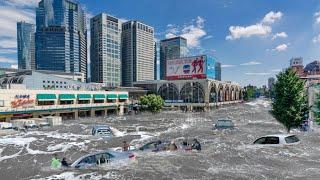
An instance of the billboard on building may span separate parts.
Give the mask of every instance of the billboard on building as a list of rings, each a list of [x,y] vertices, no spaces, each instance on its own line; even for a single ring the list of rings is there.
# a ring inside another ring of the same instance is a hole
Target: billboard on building
[[[167,60],[166,73],[166,79],[169,80],[190,79],[200,79],[211,78],[215,76],[215,70],[214,72],[215,63],[214,59],[209,57],[209,58],[205,55],[200,55],[202,56],[186,57],[185,57],[177,59]]]

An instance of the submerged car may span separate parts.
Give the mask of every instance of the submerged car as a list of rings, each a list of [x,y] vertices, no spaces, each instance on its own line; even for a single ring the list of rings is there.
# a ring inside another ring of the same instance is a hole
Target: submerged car
[[[109,137],[113,136],[112,130],[109,126],[105,125],[97,125],[93,127],[92,130],[92,135],[94,136],[105,137]]]
[[[72,164],[71,163],[71,167],[79,169],[84,169],[93,168],[97,166],[106,164],[118,161],[127,160],[132,160],[136,157],[135,156],[132,152],[121,152],[111,151],[107,150],[109,151],[103,151],[95,153],[92,153],[82,157],[77,160]]]
[[[218,120],[216,124],[215,123],[213,129],[219,129],[217,130],[224,129],[234,129],[234,124],[231,120],[225,119],[220,119],[222,120]]]
[[[150,151],[154,152],[163,151],[167,149],[168,146],[169,148],[170,142],[168,141],[163,141],[159,140],[157,141],[153,141],[143,145],[144,146],[139,147],[138,150],[143,151]]]
[[[300,143],[300,142],[299,138],[295,135],[285,134],[278,134],[274,135],[269,135],[262,137],[261,137],[255,141],[254,142],[255,145],[264,145],[271,146],[288,145],[294,145]]]
[[[40,124],[39,122],[39,127],[42,128],[50,127],[50,123],[46,122],[41,122]]]

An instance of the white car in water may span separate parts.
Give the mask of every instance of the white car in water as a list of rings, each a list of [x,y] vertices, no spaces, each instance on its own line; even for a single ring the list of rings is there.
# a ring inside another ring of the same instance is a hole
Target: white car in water
[[[256,145],[271,146],[288,145],[295,145],[300,143],[300,142],[299,138],[295,135],[289,134],[276,134],[274,135],[269,135],[258,138],[253,144]]]
[[[107,150],[108,151],[102,151],[94,153],[89,154],[82,157],[77,160],[73,163],[72,162],[71,167],[78,169],[88,169],[105,164],[112,163],[112,162],[127,161],[135,160],[135,154],[129,151],[123,152],[119,152]]]

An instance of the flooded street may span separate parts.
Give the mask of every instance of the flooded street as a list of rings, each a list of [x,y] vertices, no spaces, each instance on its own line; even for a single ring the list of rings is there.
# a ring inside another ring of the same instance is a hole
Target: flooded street
[[[317,126],[314,131],[306,133],[295,130],[291,131],[300,138],[301,143],[295,146],[283,147],[257,147],[252,145],[253,141],[261,136],[271,134],[286,133],[285,129],[268,113],[270,107],[267,101],[259,99],[253,102],[224,107],[207,112],[187,113],[179,111],[166,111],[159,114],[153,114],[145,113],[131,116],[88,119],[83,119],[75,121],[67,121],[61,126],[53,127],[47,130],[31,131],[25,134],[9,135],[0,138],[0,169],[1,179],[320,179],[320,143],[319,139],[320,131]],[[202,145],[202,152],[196,152],[179,151],[173,152],[137,152],[137,161],[113,163],[93,169],[83,170],[70,169],[66,170],[54,170],[50,168],[50,160],[55,152],[61,157],[66,157],[70,163],[87,154],[109,148],[117,148],[122,146],[122,141],[126,140],[133,145],[140,145],[152,140],[175,140],[179,143],[184,137],[190,141],[196,137]],[[115,137],[105,140],[96,138],[91,136],[91,128],[96,124],[106,124],[116,129]],[[212,130],[212,125],[217,119],[226,118],[232,119],[236,126],[235,130],[226,130],[220,131]]]

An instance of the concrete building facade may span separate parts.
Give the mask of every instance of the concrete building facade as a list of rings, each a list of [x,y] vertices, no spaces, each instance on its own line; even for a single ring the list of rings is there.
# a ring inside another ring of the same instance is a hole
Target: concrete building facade
[[[35,118],[47,116],[60,116],[64,119],[77,119],[78,117],[95,116],[105,116],[111,113],[114,114],[122,114],[127,110],[128,98],[128,92],[110,91],[81,91],[59,90],[15,90],[9,89],[11,90],[0,90],[0,121],[10,121],[11,119],[28,118]]]
[[[170,106],[183,106],[204,107],[208,107],[226,104],[236,103],[242,101],[243,97],[243,89],[237,84],[209,79],[193,79],[191,80],[179,80],[169,81],[163,80],[155,81],[139,82],[135,83],[135,86],[144,88],[161,96],[165,100],[165,105]]]
[[[91,45],[90,49],[91,63],[91,82],[104,83],[108,86],[121,86],[121,22],[116,18],[104,13],[102,13],[90,19],[91,35]]]
[[[155,68],[154,62],[155,56],[154,33],[154,28],[141,22],[137,21],[129,21],[122,24],[122,85],[128,87],[132,87],[134,82],[141,81],[150,80],[154,80],[154,72]]]

